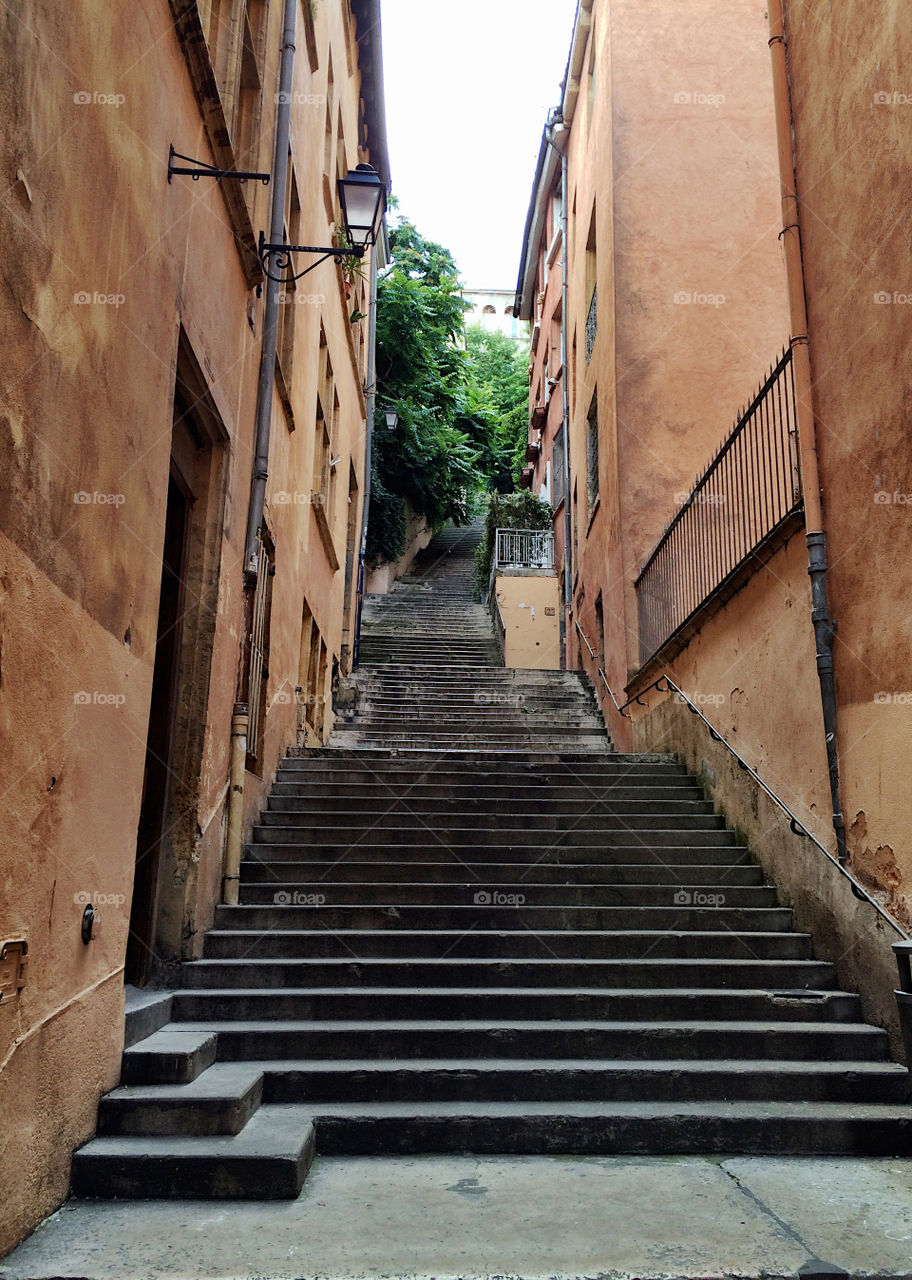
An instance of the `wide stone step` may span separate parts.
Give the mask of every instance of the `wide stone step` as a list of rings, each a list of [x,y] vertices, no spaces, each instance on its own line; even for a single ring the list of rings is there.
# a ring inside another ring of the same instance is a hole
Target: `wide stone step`
[[[810,935],[790,932],[733,933],[728,930],[691,932],[634,930],[576,932],[569,930],[531,932],[522,928],[514,931],[474,929],[468,932],[455,930],[413,931],[368,930],[340,932],[300,929],[241,930],[211,929],[205,936],[204,955],[208,958],[234,959],[355,958],[427,959],[432,958],[524,958],[561,957],[573,959],[583,955],[592,959],[637,959],[646,956],[659,960],[710,959],[808,960],[813,956]]]
[[[464,1102],[625,1101],[834,1101],[854,1103],[904,1103],[909,1093],[908,1072],[898,1064],[882,1062],[833,1063],[828,1061],[759,1063],[748,1060],[697,1062],[688,1059],[652,1061],[532,1059],[519,1062],[511,1059],[435,1060],[408,1063],[400,1060],[368,1059],[331,1062],[263,1062],[265,1096],[270,1103],[309,1102],[315,1103],[436,1102]]]
[[[698,1020],[613,1022],[604,1020],[524,1020],[514,1018],[470,1021],[390,1019],[384,1022],[303,1019],[233,1020],[215,1016],[204,1021],[187,1024],[194,1029],[218,1032],[219,1061],[259,1061],[273,1059],[309,1059],[390,1058],[410,1060],[477,1058],[559,1058],[571,1061],[581,1058],[608,1058],[634,1061],[680,1059],[714,1061],[738,1057],[758,1061],[888,1061],[887,1034],[866,1024],[817,1021]]]
[[[639,786],[612,785],[566,788],[571,794],[561,794],[562,788],[526,785],[520,793],[508,786],[491,786],[483,788],[484,794],[469,786],[449,787],[428,782],[384,782],[371,788],[366,783],[341,781],[334,782],[277,781],[273,786],[268,803],[270,809],[282,807],[289,801],[300,802],[302,810],[312,812],[332,812],[340,808],[347,812],[374,811],[389,804],[401,804],[423,814],[448,811],[486,812],[494,805],[501,814],[521,813],[570,815],[634,804],[641,812],[658,802],[703,802],[702,792],[696,786],[655,784]]]
[[[241,988],[256,989],[355,987],[463,988],[470,990],[507,987],[583,989],[669,989],[686,988],[731,989],[820,990],[836,987],[835,967],[828,963],[805,960],[677,959],[673,965],[663,958],[608,960],[552,958],[536,959],[446,957],[442,959],[261,960],[248,958],[236,960],[199,960],[183,964],[180,978],[185,989]]]
[[[571,863],[557,864],[544,861],[527,864],[484,862],[476,860],[465,863],[449,858],[436,862],[418,863],[414,860],[400,862],[358,861],[356,856],[341,862],[293,860],[266,862],[253,856],[245,860],[241,867],[241,880],[247,884],[311,884],[408,883],[419,881],[428,884],[452,883],[456,874],[463,874],[485,885],[502,887],[520,884],[557,884],[583,887],[614,884],[657,885],[696,888],[763,885],[761,868],[749,863],[726,866],[694,863],[670,863],[662,859],[654,865],[639,863]]]
[[[145,1084],[187,1084],[193,1081],[216,1060],[216,1037],[212,1034],[183,1032],[170,1029],[157,1031],[124,1050],[122,1062],[122,1081],[124,1085]],[[169,1018],[170,1014],[170,996],[169,992]]]
[[[413,1154],[441,1153],[575,1155],[731,1153],[757,1155],[831,1155],[878,1156],[907,1154],[912,1137],[912,1108],[899,1105],[855,1105],[821,1102],[675,1102],[482,1103],[464,1102],[318,1104],[314,1108],[320,1150],[328,1155]]]
[[[533,826],[551,830],[577,829],[588,824],[597,826],[616,818],[669,815],[676,818],[715,813],[711,802],[691,795],[665,800],[642,796],[626,800],[613,797],[604,800],[592,797],[562,802],[531,798],[530,809],[524,801],[498,803],[494,811],[488,803],[479,799],[444,804],[439,800],[422,803],[420,797],[404,796],[399,800],[387,800],[375,793],[373,797],[374,809],[359,809],[346,798],[345,807],[334,810],[315,805],[303,787],[299,796],[273,792],[263,816],[264,823],[272,822],[274,815],[319,815],[321,825],[350,823],[354,829],[375,821],[388,826],[408,815],[421,812],[423,821],[430,821],[433,826],[461,825],[476,827],[494,827],[503,824],[514,830]]]
[[[354,883],[313,880],[241,884],[241,902],[246,905],[271,905],[336,906],[372,904],[392,908],[426,905],[437,908],[472,906],[482,911],[491,906],[517,909],[534,908],[640,908],[693,905],[715,909],[775,907],[777,900],[776,889],[766,885],[739,886],[717,881],[704,886],[678,883],[654,884],[587,885],[535,884],[525,881],[497,884],[474,878],[459,881],[451,878],[450,882],[420,884],[396,882]]]
[[[199,1199],[294,1199],[299,1194],[314,1156],[315,1142],[312,1106],[261,1106],[238,1134],[200,1137],[179,1135],[166,1137],[104,1136],[94,1139],[74,1154],[71,1189],[78,1198]]]
[[[375,865],[409,864],[416,868],[413,880],[422,880],[422,868],[439,862],[443,858],[460,867],[478,867],[492,863],[516,865],[516,876],[522,876],[532,866],[563,866],[637,865],[645,867],[694,865],[720,867],[754,865],[746,847],[727,844],[703,845],[696,843],[652,847],[645,842],[618,846],[616,850],[597,844],[589,846],[536,845],[461,847],[437,840],[421,846],[405,846],[393,849],[388,845],[361,840],[330,848],[326,846],[304,848],[292,843],[261,843],[248,846],[242,868],[255,863],[270,865],[285,863],[313,865],[328,862],[337,865],[347,862]]]
[[[216,906],[216,923],[219,928],[368,929],[432,929],[515,928],[519,921],[529,929],[615,930],[619,928],[693,930],[773,931],[790,929],[792,921],[791,910],[782,907],[626,906],[616,907],[526,906],[474,905],[443,906],[382,904],[262,905]]]
[[[263,1097],[263,1072],[258,1066],[239,1063],[217,1063],[206,1070],[194,1081],[184,1084],[154,1084],[121,1086],[101,1098],[98,1116],[98,1135],[166,1136],[171,1135],[232,1135],[240,1132],[260,1105]]]
[[[274,990],[266,988],[183,989],[175,992],[174,1019],[188,1021],[262,1020],[373,1021],[380,1025],[400,1019],[422,1020],[455,1019],[480,1023],[518,1018],[552,1022],[583,1019],[632,1023],[684,1022],[693,1020],[775,1022],[854,1022],[860,1015],[858,996],[830,990],[784,989],[778,991],[722,989],[572,988],[537,989],[512,986],[458,990],[449,987],[416,989],[407,987],[369,988],[355,987]]]

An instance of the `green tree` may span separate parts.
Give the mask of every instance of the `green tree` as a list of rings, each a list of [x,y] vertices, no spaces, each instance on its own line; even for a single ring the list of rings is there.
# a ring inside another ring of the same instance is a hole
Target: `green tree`
[[[483,458],[485,471],[495,492],[508,493],[514,490],[525,459],[525,452],[528,435],[528,351],[524,345],[509,338],[499,331],[489,331],[476,324],[467,328],[465,338],[471,379],[480,403],[486,403],[489,422]]]
[[[465,305],[461,296],[457,269],[449,250],[421,236],[412,223],[404,221],[390,233],[393,264],[378,285],[377,336],[377,411],[374,435],[371,508],[367,552],[372,561],[395,560],[405,548],[405,503],[434,526],[451,519],[457,524],[468,522],[471,498],[479,482],[480,443],[485,433],[482,407],[470,390],[466,354],[459,346],[464,330]],[[394,432],[385,427],[385,410],[396,408],[400,418]]]

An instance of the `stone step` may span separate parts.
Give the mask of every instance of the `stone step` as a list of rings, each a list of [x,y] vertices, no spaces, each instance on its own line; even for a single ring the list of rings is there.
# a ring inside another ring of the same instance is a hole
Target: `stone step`
[[[125,1024],[124,1043],[127,1048],[148,1036],[169,1022],[171,1014],[171,996],[169,991],[147,990],[141,989],[128,984],[125,988]]]
[[[331,811],[342,805],[346,812],[373,811],[378,805],[401,804],[422,814],[455,810],[488,812],[494,805],[499,813],[574,814],[605,809],[634,802],[641,810],[658,802],[687,802],[704,800],[702,790],[691,784],[679,785],[645,784],[638,786],[616,785],[567,787],[564,792],[557,786],[526,786],[520,793],[508,786],[487,786],[482,794],[471,786],[451,786],[419,781],[385,782],[371,789],[367,783],[340,780],[333,782],[276,781],[271,789],[268,805],[270,809],[291,800],[306,804],[308,812]]]
[[[444,804],[439,799],[429,802],[407,795],[384,802],[375,793],[373,806],[382,810],[381,815],[349,802],[351,797],[345,797],[345,809],[333,809],[317,804],[305,789],[297,796],[273,791],[263,813],[264,821],[272,821],[272,815],[319,815],[321,825],[343,825],[347,821],[352,831],[374,820],[386,825],[420,812],[424,821],[430,821],[433,826],[464,825],[474,827],[494,827],[505,821],[514,830],[532,826],[550,830],[576,830],[585,825],[599,826],[612,819],[649,816],[691,817],[697,815],[714,815],[713,804],[694,793],[668,800],[645,796],[629,799],[585,797],[575,801],[530,800],[531,810],[524,801],[499,802],[493,810],[486,797]]]
[[[730,845],[735,838],[714,814],[680,817],[660,814],[598,815],[598,823],[574,824],[558,828],[539,826],[497,828],[492,826],[468,825],[468,815],[453,815],[457,821],[405,826],[401,814],[390,814],[387,821],[378,820],[375,825],[352,821],[347,830],[331,825],[301,824],[299,815],[270,814],[267,810],[252,831],[253,843],[290,843],[303,847],[349,847],[368,832],[372,843],[393,846],[425,845],[431,842],[451,848],[479,848],[491,845],[513,847],[520,845],[540,850],[553,845],[616,848],[632,844],[660,847],[667,845]]]
[[[241,880],[246,884],[302,884],[378,883],[401,884],[420,880],[428,885],[452,883],[457,872],[469,877],[471,882],[500,887],[521,884],[551,884],[583,886],[624,885],[657,885],[709,889],[713,887],[763,885],[763,878],[759,867],[750,863],[721,866],[711,864],[659,862],[655,865],[636,863],[533,863],[523,866],[513,863],[455,862],[452,858],[436,862],[398,862],[360,861],[353,857],[341,862],[291,860],[267,862],[253,856],[245,860],[241,867]]]
[[[77,1198],[206,1199],[294,1199],[299,1194],[314,1156],[315,1142],[312,1105],[261,1106],[237,1135],[146,1137],[102,1136],[93,1140],[74,1154],[72,1188]]]
[[[186,1032],[172,1028],[159,1030],[124,1050],[122,1062],[122,1083],[126,1085],[147,1084],[187,1084],[193,1081],[216,1060],[216,1037],[211,1034]],[[169,1019],[170,1015],[170,996],[169,992]]]
[[[810,935],[791,932],[732,933],[728,930],[683,932],[667,930],[650,931],[626,929],[614,932],[530,931],[524,928],[516,930],[436,930],[430,931],[350,930],[343,934],[333,930],[283,929],[245,931],[238,929],[212,929],[206,934],[204,952],[206,958],[237,959],[313,959],[390,958],[398,960],[440,958],[554,958],[635,959],[646,956],[658,960],[711,959],[808,960],[813,957]]]
[[[270,1103],[344,1103],[407,1102],[419,1098],[424,1102],[535,1102],[558,1101],[773,1101],[836,1101],[854,1103],[904,1103],[910,1090],[906,1068],[887,1062],[772,1061],[728,1060],[701,1062],[688,1059],[657,1061],[530,1059],[440,1059],[415,1062],[369,1058],[361,1060],[263,1062],[265,1096]]]
[[[512,959],[507,953],[503,958],[383,959],[356,958],[347,960],[281,959],[196,960],[180,967],[183,988],[215,991],[220,988],[262,989],[354,987],[464,987],[468,989],[517,987],[579,989],[667,989],[688,988],[731,989],[819,990],[836,988],[835,968],[831,964],[809,960],[679,959],[672,965],[664,958],[601,960],[578,958]]]
[[[483,926],[488,929],[515,928],[519,920],[528,929],[614,930],[621,928],[643,929],[702,930],[764,931],[788,930],[793,922],[790,910],[783,907],[709,907],[688,905],[668,906],[575,907],[509,906],[472,904],[443,906],[379,904],[273,905],[216,906],[216,924],[218,928],[267,929],[298,928],[329,929],[468,929]]]
[[[740,886],[718,881],[682,888],[680,883],[652,884],[537,884],[524,881],[490,884],[475,877],[458,880],[451,876],[450,882],[423,884],[383,881],[354,883],[312,879],[297,882],[290,880],[256,884],[245,880],[240,887],[241,904],[286,907],[301,899],[319,898],[330,906],[376,905],[383,908],[426,906],[443,910],[471,906],[483,911],[494,904],[517,910],[551,909],[658,908],[690,903],[711,908],[771,908],[777,905],[776,889],[765,885]]]
[[[151,1136],[185,1135],[192,1136],[231,1135],[239,1133],[259,1107],[263,1097],[263,1072],[257,1065],[238,1063],[215,1063],[191,1083],[132,1085],[119,1087],[101,1098],[98,1116],[98,1136],[120,1135]]]
[[[313,1106],[320,1150],[327,1155],[422,1154],[464,1152],[557,1155],[671,1154],[826,1155],[881,1156],[907,1154],[912,1136],[912,1108],[901,1105],[851,1105],[822,1102],[700,1102],[528,1103],[466,1101],[443,1104],[434,1102],[322,1104]]]
[[[209,1019],[188,1024],[194,1029],[217,1031],[220,1061],[375,1058],[408,1060],[482,1058],[562,1058],[570,1064],[580,1058],[608,1058],[634,1061],[680,1059],[706,1061],[739,1058],[755,1061],[888,1061],[888,1042],[885,1032],[863,1023],[812,1021],[689,1020],[616,1022],[600,1020],[522,1020],[511,1017],[463,1022],[453,1020],[321,1021],[313,1019],[230,1020],[214,1015]]]
[[[531,866],[666,866],[674,868],[693,865],[720,867],[754,865],[746,847],[729,844],[702,845],[695,841],[688,844],[651,846],[645,842],[618,845],[615,850],[605,845],[578,846],[554,844],[549,846],[529,845],[481,847],[474,845],[459,847],[437,840],[421,845],[392,848],[388,845],[361,840],[343,845],[303,847],[290,843],[261,843],[248,846],[242,867],[255,863],[274,865],[282,863],[299,863],[311,866],[330,860],[334,866],[347,861],[365,864],[408,864],[415,867],[414,879],[422,879],[422,867],[438,863],[444,857],[459,867],[480,867],[494,863],[515,865],[518,878]]]
[[[174,1017],[181,1021],[289,1021],[342,1022],[371,1021],[380,1028],[397,1020],[434,1021],[446,1018],[478,1023],[518,1019],[558,1023],[571,1018],[629,1023],[679,1023],[699,1020],[764,1023],[790,1022],[853,1023],[861,1017],[858,996],[838,991],[799,988],[778,990],[679,988],[529,988],[510,986],[471,989],[391,987],[357,987],[272,990],[268,988],[181,989],[175,992]]]

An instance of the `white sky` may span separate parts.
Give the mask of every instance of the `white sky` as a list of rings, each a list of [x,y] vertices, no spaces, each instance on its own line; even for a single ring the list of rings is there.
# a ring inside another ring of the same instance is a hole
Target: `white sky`
[[[576,0],[381,0],[392,192],[399,198],[401,214],[410,218],[424,235],[452,250],[466,284],[475,288],[515,288],[524,226],[541,138],[548,110],[557,105],[571,40]]]

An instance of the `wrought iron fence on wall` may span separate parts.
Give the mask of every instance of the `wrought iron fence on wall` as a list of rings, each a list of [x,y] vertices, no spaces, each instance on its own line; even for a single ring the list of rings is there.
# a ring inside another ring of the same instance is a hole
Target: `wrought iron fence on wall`
[[[554,565],[554,538],[553,531],[496,529],[494,568],[525,568],[552,569]]]
[[[680,496],[680,507],[636,579],[641,665],[648,661],[714,594],[722,589],[748,560],[803,504],[797,438],[797,410],[791,352],[786,349],[747,408],[738,416],[734,428],[691,491]]]

